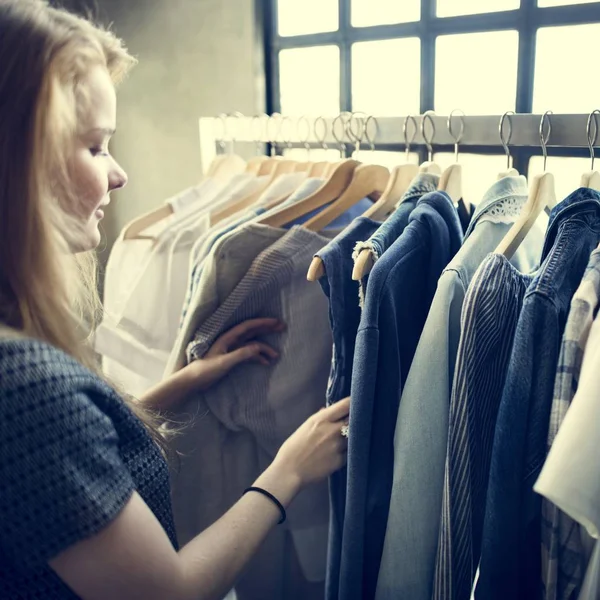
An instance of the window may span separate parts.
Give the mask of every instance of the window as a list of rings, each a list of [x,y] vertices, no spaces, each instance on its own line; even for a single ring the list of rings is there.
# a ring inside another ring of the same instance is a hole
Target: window
[[[468,115],[485,114],[500,115],[509,110],[520,112],[588,113],[600,106],[600,79],[594,75],[596,40],[600,39],[600,1],[576,0],[265,0],[273,16],[268,21],[269,54],[273,57],[267,73],[269,111],[292,115],[334,116],[343,111],[358,111],[380,117],[422,114],[429,109],[445,115],[458,108]],[[478,171],[470,200],[476,201],[483,179],[507,166],[501,146],[461,149],[460,157],[465,173]],[[513,148],[514,165],[521,173],[535,173],[541,153],[541,148]],[[361,160],[372,162],[376,157],[389,166],[404,159],[403,139],[395,145],[375,148],[385,154],[369,156],[368,150],[361,152]],[[572,156],[588,162],[589,150],[549,148],[549,164]],[[438,148],[433,147],[442,162],[453,159],[448,148]],[[418,145],[419,161],[426,158],[426,149]],[[345,153],[353,151],[349,143]]]

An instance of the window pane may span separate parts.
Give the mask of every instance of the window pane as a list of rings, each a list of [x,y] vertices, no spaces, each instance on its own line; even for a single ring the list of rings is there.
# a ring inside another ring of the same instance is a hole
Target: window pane
[[[508,110],[515,110],[517,77],[518,35],[516,31],[497,32],[440,36],[436,42],[435,105],[437,113],[448,114],[454,109],[462,109],[467,115],[502,114]]]
[[[600,24],[546,28],[538,30],[537,41],[533,111],[542,113],[550,109],[557,113],[581,113],[590,112],[598,107],[600,95],[600,80],[595,71],[594,67],[600,33]]]
[[[292,115],[333,116],[340,113],[340,67],[339,48],[335,46],[321,46],[317,47],[284,50],[280,52],[280,80],[281,112],[285,115]]]
[[[336,31],[339,27],[339,19],[338,0],[278,0],[278,31],[280,36],[289,36]]]
[[[481,0],[477,2],[473,0],[437,0],[437,9],[436,13],[438,17],[448,17],[461,15],[476,14],[505,11],[517,9],[520,7],[520,0]]]
[[[586,4],[597,2],[599,0],[538,0],[538,6],[543,8],[569,5]]]
[[[459,157],[459,162],[462,166],[462,171],[463,199],[468,202],[478,205],[485,194],[498,178],[499,173],[506,170],[506,157],[503,155],[479,155],[460,152]],[[434,153],[434,160],[444,169],[455,163],[455,155],[452,153]]]
[[[559,202],[564,199],[579,187],[582,175],[590,170],[591,164],[591,159],[587,158],[563,157],[554,157],[550,156],[547,161],[547,170],[554,175],[556,186],[556,195]],[[543,172],[543,157],[539,156],[535,156],[530,159],[528,175],[530,181],[534,176]]]
[[[420,20],[420,0],[352,0],[351,10],[352,14],[352,25],[356,27],[362,27],[386,24],[413,22]]]
[[[408,114],[418,114],[420,107],[420,41],[417,37],[403,39],[355,43],[352,48],[352,94],[352,105],[354,109],[378,116],[394,116]],[[398,65],[399,73],[395,77],[389,65]]]

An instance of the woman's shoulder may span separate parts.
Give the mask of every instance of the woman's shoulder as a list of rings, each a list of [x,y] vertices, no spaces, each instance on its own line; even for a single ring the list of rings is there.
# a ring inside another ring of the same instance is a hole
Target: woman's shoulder
[[[115,393],[104,381],[72,357],[59,349],[45,342],[25,337],[8,337],[0,336],[0,396],[2,400],[0,407],[8,408],[11,404],[11,399],[27,400],[29,405],[39,402],[44,403],[50,398],[65,398],[80,394],[98,394],[109,397]]]

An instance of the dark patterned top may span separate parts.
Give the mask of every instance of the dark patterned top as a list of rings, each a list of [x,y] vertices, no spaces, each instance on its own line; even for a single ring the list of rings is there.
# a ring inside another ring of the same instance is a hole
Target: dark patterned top
[[[0,340],[0,599],[70,599],[77,598],[48,565],[48,561],[76,543],[97,533],[112,522],[136,489],[164,528],[173,545],[177,547],[171,508],[168,468],[165,460],[143,425],[113,389],[73,359],[49,345],[34,340]]]

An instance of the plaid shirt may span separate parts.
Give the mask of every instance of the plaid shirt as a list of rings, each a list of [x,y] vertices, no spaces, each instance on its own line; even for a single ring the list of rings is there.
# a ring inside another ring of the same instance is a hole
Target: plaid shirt
[[[552,445],[577,390],[585,348],[596,310],[600,302],[600,246],[592,253],[581,284],[573,298],[562,342],[556,376],[548,439],[548,451]],[[542,504],[542,575],[546,600],[569,600],[577,597],[585,574],[579,525],[551,502],[544,498]]]

